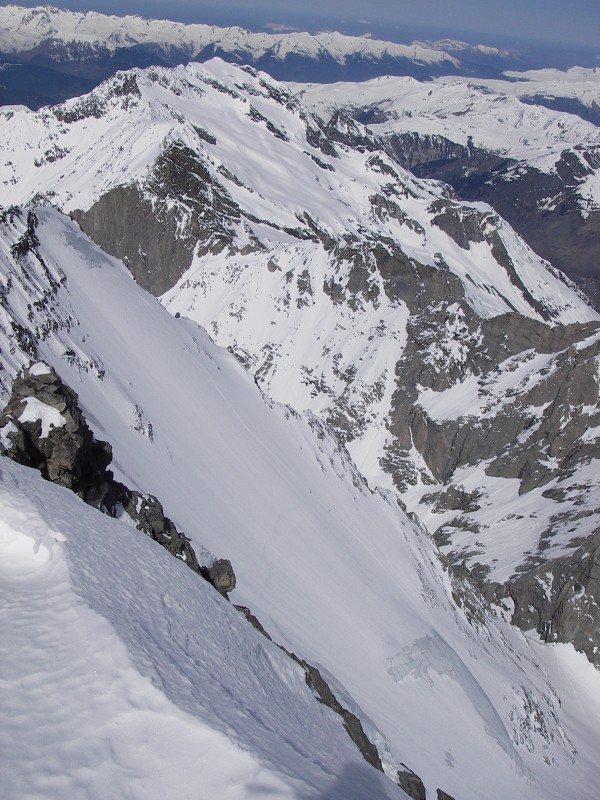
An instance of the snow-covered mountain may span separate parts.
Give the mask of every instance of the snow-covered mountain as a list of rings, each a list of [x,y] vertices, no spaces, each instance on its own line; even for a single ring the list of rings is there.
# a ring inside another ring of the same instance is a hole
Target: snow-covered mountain
[[[573,113],[596,124],[600,124],[600,70],[596,68],[572,67],[566,70],[552,69],[529,70],[524,72],[506,70],[505,76],[511,85],[507,87],[502,83],[501,90],[509,93],[513,93],[525,102],[538,104],[549,108]],[[495,81],[485,82],[491,87],[495,87]]]
[[[270,258],[277,249],[329,252],[339,243],[349,248],[378,243],[399,246],[405,256],[437,269],[442,258],[448,271],[462,281],[471,306],[486,317],[514,309],[533,318],[565,323],[595,318],[594,312],[565,285],[565,280],[521,244],[507,225],[484,205],[458,205],[442,185],[417,180],[391,160],[360,126],[336,118],[328,130],[314,120],[285,88],[250,68],[238,68],[217,59],[204,66],[192,64],[172,70],[154,68],[119,74],[88,95],[42,111],[10,110],[2,113],[0,153],[4,159],[3,195],[6,203],[48,202],[87,220],[86,227],[101,226],[121,249],[137,279],[160,292],[153,280],[172,286],[171,266],[183,271],[201,251],[252,260]],[[157,237],[143,230],[157,223],[148,218],[145,226],[135,225],[132,253],[126,240],[134,196],[136,209],[147,206],[161,229],[167,228],[182,249],[167,262],[151,250],[162,247]],[[475,254],[460,228],[466,219],[480,253]],[[106,213],[115,216],[110,225],[103,224]]]
[[[140,284],[161,295],[169,309],[204,324],[220,344],[229,346],[270,396],[301,411],[311,411],[332,425],[371,484],[396,490],[436,535],[451,562],[477,573],[488,595],[507,603],[515,622],[558,640],[572,641],[596,662],[598,603],[594,563],[598,487],[593,466],[598,456],[597,315],[566,279],[533,253],[503,220],[485,204],[460,204],[442,184],[420,181],[401,168],[363,127],[336,115],[327,126],[314,119],[286,89],[264,75],[215,60],[208,65],[122,73],[85,97],[36,113],[25,110],[6,113],[1,127],[6,171],[4,194],[11,203],[48,202],[72,214],[101,246],[124,260]],[[576,587],[586,587],[585,603]]]
[[[83,13],[71,12],[47,5],[35,8],[7,5],[0,9],[1,34],[0,39],[0,50],[5,53],[19,53],[46,46],[49,58],[59,60],[59,49],[74,48],[70,58],[92,58],[98,53],[113,53],[118,49],[151,44],[160,49],[168,59],[175,50],[189,60],[196,60],[207,47],[223,54],[227,53],[238,61],[246,57],[253,61],[267,56],[283,61],[290,55],[320,59],[325,58],[343,64],[351,58],[364,57],[374,60],[389,59],[401,59],[423,65],[441,65],[456,67],[458,63],[442,51],[418,44],[404,45],[329,32],[313,35],[306,33],[253,33],[238,27],[221,28],[211,25],[178,23],[166,20],[147,19],[137,16],[109,16],[91,11]]]
[[[593,799],[598,785],[598,672],[567,645],[546,647],[488,611],[468,582],[447,576],[425,531],[405,515],[392,495],[371,492],[328,430],[311,413],[302,416],[266,400],[242,368],[190,320],[174,317],[133,282],[124,267],[85,238],[74,223],[50,209],[5,212],[2,222],[2,357],[5,386],[21,365],[43,360],[74,388],[96,435],[113,443],[115,475],[133,487],[158,494],[167,512],[198,547],[232,558],[238,578],[235,600],[251,609],[276,641],[319,668],[345,706],[358,715],[392,779],[405,763],[422,777],[429,797],[484,798],[560,798],[577,785],[578,797]],[[102,516],[73,495],[4,459],[1,465],[2,593],[9,612],[2,619],[3,788],[7,797],[155,797],[167,786],[180,797],[192,796],[200,781],[207,796],[242,797],[261,790],[283,797],[401,797],[400,789],[362,761],[338,718],[310,695],[301,668],[253,629],[235,609],[199,577],[125,522]],[[26,413],[60,425],[40,401],[29,398]]]
[[[551,172],[564,149],[592,149],[600,147],[600,129],[573,114],[565,114],[532,104],[531,99],[544,92],[559,92],[559,86],[568,91],[566,95],[586,99],[589,104],[600,101],[600,71],[576,69],[564,72],[546,70],[524,74],[511,73],[512,80],[491,80],[444,77],[422,83],[410,77],[386,76],[363,82],[343,82],[322,86],[317,84],[294,87],[303,103],[328,119],[336,109],[344,109],[353,114],[373,115],[368,127],[384,136],[413,132],[426,136],[443,136],[455,144],[486,150],[504,158],[516,160],[545,172]]]
[[[463,199],[487,201],[523,235],[531,246],[578,282],[598,306],[600,297],[597,267],[600,250],[600,130],[592,121],[600,99],[600,71],[575,69],[564,72],[552,70],[524,73],[509,73],[510,80],[471,80],[447,77],[423,83],[410,78],[384,77],[361,83],[340,83],[326,87],[295,87],[303,102],[327,120],[341,109],[368,125],[372,131],[387,141],[389,149],[400,163],[420,175],[449,181]]]

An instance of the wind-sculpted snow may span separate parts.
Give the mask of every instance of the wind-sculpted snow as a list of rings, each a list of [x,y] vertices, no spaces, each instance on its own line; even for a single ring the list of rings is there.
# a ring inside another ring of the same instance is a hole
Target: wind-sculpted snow
[[[49,363],[74,390],[96,435],[112,443],[116,475],[130,486],[158,495],[168,516],[196,543],[232,560],[238,580],[233,600],[250,608],[275,640],[319,668],[379,748],[390,777],[403,762],[421,776],[433,797],[438,787],[458,798],[498,800],[507,794],[531,799],[564,798],[576,781],[580,797],[593,800],[598,782],[598,732],[579,720],[572,687],[547,681],[546,669],[557,675],[569,656],[564,649],[539,645],[488,612],[468,583],[449,580],[426,533],[404,515],[392,494],[371,493],[345,451],[315,415],[302,416],[266,400],[230,354],[216,347],[190,319],[175,318],[136,285],[123,266],[83,237],[76,225],[51,209],[37,209],[35,219],[15,212],[5,217],[2,250],[5,284],[2,309],[7,348],[2,350],[6,380],[28,357],[15,330],[34,330],[50,302],[56,321],[68,316],[70,326],[52,325],[35,343],[35,358]],[[344,728],[304,692],[303,674],[260,638],[214,590],[136,531],[104,518],[13,466],[3,467],[5,532],[29,570],[35,568],[22,538],[37,531],[41,552],[65,590],[65,618],[46,600],[48,591],[58,597],[54,576],[37,572],[44,599],[28,589],[29,600],[5,618],[11,633],[0,642],[26,648],[24,660],[10,661],[11,690],[4,699],[27,712],[11,716],[10,773],[15,798],[22,796],[22,776],[67,775],[50,783],[51,792],[74,795],[95,774],[80,767],[83,741],[103,766],[112,797],[125,796],[124,773],[140,777],[140,797],[155,775],[151,731],[168,724],[168,742],[184,741],[172,763],[179,780],[199,781],[202,769],[216,794],[235,770],[238,783],[227,789],[234,798],[260,784],[283,797],[394,796],[392,783],[369,786],[351,741],[338,739]],[[78,721],[66,734],[44,738],[45,762],[26,759],[40,737],[32,736],[29,750],[23,720],[32,719],[62,732],[62,706]],[[86,696],[69,667],[74,662],[79,676],[93,673],[98,698],[103,727],[85,721]],[[575,659],[578,696],[593,716],[598,706],[597,676]],[[61,702],[31,704],[40,694],[26,694],[33,684],[15,665],[31,662]],[[430,669],[389,670],[400,653],[404,664],[421,664],[426,641],[437,655]],[[144,711],[117,741],[110,709],[128,726],[131,696]],[[105,645],[73,653],[71,642],[87,632]],[[56,661],[42,663],[43,646],[56,642]],[[141,767],[137,745],[143,726],[146,747]],[[44,294],[48,275],[59,274],[63,277]],[[66,544],[48,544],[48,528]],[[3,569],[17,570],[17,563],[3,558]],[[313,734],[310,726],[322,719],[322,729]],[[104,653],[115,653],[109,670]],[[29,501],[33,481],[38,499]],[[465,605],[457,608],[451,592]]]
[[[148,798],[197,796],[238,798],[267,793],[287,798],[333,797],[400,797],[402,793],[363,762],[334,714],[317,702],[306,685],[303,670],[246,623],[243,617],[206,584],[136,531],[87,508],[74,495],[43,482],[39,476],[3,458],[1,466],[0,521],[2,624],[2,787],[5,800],[26,798]],[[342,786],[347,774],[353,774],[354,787]]]

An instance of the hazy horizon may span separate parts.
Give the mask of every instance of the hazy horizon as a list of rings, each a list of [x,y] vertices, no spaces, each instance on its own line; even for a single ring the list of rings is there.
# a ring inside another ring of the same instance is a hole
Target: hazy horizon
[[[596,0],[506,0],[502,3],[478,0],[423,0],[418,4],[404,0],[371,0],[366,11],[364,3],[353,0],[304,0],[301,12],[296,2],[265,0],[221,0],[219,5],[191,0],[176,0],[166,3],[161,0],[90,0],[61,0],[51,4],[71,10],[92,10],[119,15],[136,14],[146,17],[167,19],[184,22],[202,22],[268,29],[270,25],[294,28],[336,28],[348,33],[363,35],[370,32],[378,38],[388,38],[395,41],[408,41],[416,36],[463,38],[474,43],[505,45],[519,41],[536,43],[538,47],[560,44],[577,48],[595,48],[600,56],[598,33],[600,29],[600,2]],[[34,7],[43,3],[24,0],[20,5]]]

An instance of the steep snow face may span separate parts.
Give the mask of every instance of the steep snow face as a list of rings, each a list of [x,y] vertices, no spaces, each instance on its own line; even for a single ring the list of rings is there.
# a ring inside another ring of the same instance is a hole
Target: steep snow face
[[[3,611],[1,652],[3,738],[1,775],[4,798],[129,798],[194,797],[200,786],[205,797],[239,798],[266,793],[284,798],[311,797],[400,797],[405,795],[365,763],[343,730],[339,717],[317,702],[305,683],[303,670],[251,627],[239,613],[204,582],[135,529],[87,508],[75,495],[43,481],[37,474],[2,458],[0,492],[0,593]]]
[[[443,77],[424,83],[408,77],[382,77],[360,83],[343,82],[325,86],[292,84],[294,90],[305,105],[328,118],[334,109],[345,108],[352,113],[372,111],[372,120],[369,125],[375,132],[388,136],[395,133],[416,132],[420,134],[442,136],[465,147],[477,147],[533,167],[543,172],[553,171],[564,149],[600,148],[600,129],[577,116],[524,102],[527,98],[538,94],[564,91],[564,97],[581,97],[590,102],[600,102],[600,71],[587,70],[583,76],[580,71],[561,73],[549,81],[552,70],[536,73],[509,73],[514,80],[467,80],[463,78]]]
[[[32,9],[11,5],[0,9],[0,50],[14,53],[31,49],[49,40],[57,41],[67,45],[82,43],[91,48],[86,54],[88,58],[96,52],[113,52],[119,48],[128,48],[140,44],[156,44],[163,48],[167,56],[170,48],[175,48],[190,59],[199,55],[203,49],[212,46],[231,54],[242,54],[247,59],[273,58],[281,60],[290,54],[298,54],[312,58],[328,58],[344,65],[347,59],[359,56],[375,59],[391,58],[402,59],[421,65],[444,65],[448,68],[458,67],[458,62],[444,52],[418,44],[404,45],[344,35],[335,32],[312,35],[305,33],[270,34],[264,33],[252,33],[238,27],[223,28],[199,24],[185,24],[164,20],[151,20],[136,16],[108,16],[94,12],[76,13],[48,6]]]
[[[593,800],[598,784],[598,729],[591,726],[598,704],[598,674],[578,665],[576,698],[587,710],[580,720],[572,687],[546,678],[568,668],[564,649],[541,648],[498,618],[490,618],[467,584],[450,583],[425,532],[405,516],[391,495],[371,494],[343,450],[313,415],[301,416],[266,401],[238,364],[190,320],[176,319],[138,287],[121,264],[98,250],[70,221],[51,209],[38,209],[38,220],[5,214],[1,250],[5,280],[2,309],[4,376],[10,376],[20,361],[43,359],[78,392],[81,404],[98,437],[112,441],[117,477],[160,497],[169,516],[197,543],[233,560],[238,580],[235,599],[251,608],[275,639],[319,667],[343,702],[360,716],[368,733],[378,745],[390,776],[403,761],[423,777],[429,795],[439,788],[460,798],[497,800],[506,794],[532,799],[564,798],[576,780],[580,797]],[[242,746],[231,758],[243,792],[258,781],[283,796],[345,797],[378,795],[343,749],[330,716],[324,714],[322,731],[307,743],[320,711],[280,724],[278,708],[306,708],[298,672],[286,673],[277,653],[251,633],[246,636],[232,610],[184,567],[144,539],[123,540],[140,534],[94,516],[93,512],[51,488],[37,490],[33,512],[24,505],[32,489],[28,472],[2,466],[7,493],[4,534],[14,556],[1,562],[11,575],[28,573],[33,586],[60,594],[61,604],[44,606],[27,642],[9,614],[10,636],[0,641],[26,646],[34,664],[40,664],[39,646],[50,638],[57,651],[57,668],[71,660],[67,631],[79,630],[74,606],[115,656],[113,667],[120,670],[112,706],[134,733],[156,722],[159,730],[189,732],[190,747],[211,743],[217,755],[206,768],[215,789],[223,785],[219,764],[233,752],[222,733]],[[105,705],[101,705],[96,754],[115,741],[120,763],[131,764],[135,775],[154,777],[154,763],[141,767],[134,747],[124,754]],[[44,742],[53,764],[79,763],[78,748],[56,736]],[[79,656],[83,675],[106,663],[102,651],[94,647]],[[39,704],[39,720],[60,728],[60,705]],[[79,682],[60,682],[68,708],[82,702]],[[214,639],[226,666],[191,650]],[[18,679],[5,701],[28,703]],[[110,763],[104,766],[119,793],[124,775]],[[43,606],[39,594],[31,592],[21,613]],[[25,529],[39,537],[38,559],[27,544]],[[248,675],[239,668],[239,652],[248,653]],[[129,710],[133,690],[144,720]],[[94,679],[101,697],[106,688],[101,669]],[[257,707],[227,681],[245,686]],[[179,624],[191,608],[190,633]],[[162,608],[152,623],[145,606]],[[464,598],[464,612],[449,596]],[[205,619],[205,598],[215,619]],[[165,655],[173,648],[173,673]],[[11,717],[21,740],[19,716]],[[147,682],[155,676],[162,693]],[[98,558],[98,574],[89,566]]]

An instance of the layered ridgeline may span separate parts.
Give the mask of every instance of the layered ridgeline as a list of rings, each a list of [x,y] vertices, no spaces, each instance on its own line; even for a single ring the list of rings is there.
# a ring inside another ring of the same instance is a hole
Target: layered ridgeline
[[[600,284],[597,267],[600,257],[600,127],[600,70],[575,68],[566,71],[546,70],[507,74],[506,79],[468,81],[463,78],[441,78],[425,83],[409,78],[384,77],[362,83],[339,83],[331,87],[309,86],[295,87],[304,102],[327,120],[341,109],[369,126],[384,142],[395,159],[419,176],[436,178],[449,182],[463,199],[488,201],[540,254],[571,276],[600,308]]]
[[[322,81],[346,78],[356,80],[386,74],[425,76],[460,72],[459,60],[439,46],[424,43],[398,44],[365,37],[346,36],[334,31],[312,34],[307,32],[275,33],[251,32],[242,28],[146,19],[138,16],[109,16],[93,12],[71,12],[47,5],[34,8],[9,5],[0,8],[0,58],[2,69],[3,103],[23,103],[33,108],[80,94],[120,69],[153,65],[173,66],[191,61],[202,62],[216,56],[240,64],[251,64],[279,78]],[[497,58],[491,58],[491,49],[484,60],[499,61],[504,67],[518,64],[500,52]]]
[[[544,800],[572,795],[593,800],[598,784],[598,672],[568,645],[543,645],[487,610],[468,581],[447,574],[427,533],[404,513],[392,493],[372,493],[330,431],[311,413],[301,415],[267,400],[231,354],[215,346],[194,321],[169,314],[158,301],[138,287],[122,264],[106,255],[58,211],[40,208],[35,213],[13,209],[3,214],[0,243],[3,283],[0,323],[3,395],[22,368],[30,364],[2,424],[2,447],[12,449],[19,426],[30,433],[39,453],[71,436],[75,400],[98,439],[111,442],[113,476],[144,497],[152,492],[206,564],[211,555],[231,557],[238,578],[232,601],[251,609],[274,639],[297,657],[295,661],[255,630],[234,607],[188,567],[136,529],[130,511],[113,520],[85,504],[68,489],[52,486],[35,473],[2,458],[2,590],[6,614],[2,623],[2,706],[6,754],[2,761],[3,790],[10,800],[37,793],[47,798],[189,796],[198,791],[230,798],[268,792],[279,797],[348,799],[404,797],[398,782],[415,797],[497,800],[507,795]],[[378,754],[367,764],[346,731],[357,727],[323,704],[330,699],[315,671],[307,673],[305,661],[317,668],[340,705],[358,718]],[[74,392],[59,391],[51,367]]]
[[[37,113],[24,111],[5,113],[1,128],[7,202],[50,202],[68,211],[101,246],[123,259],[140,284],[160,296],[171,311],[203,323],[220,344],[229,346],[269,395],[300,410],[311,410],[334,428],[371,484],[394,489],[435,535],[448,561],[458,569],[466,567],[515,622],[552,640],[571,641],[598,662],[597,496],[598,408],[597,370],[598,316],[565,278],[532,252],[488,205],[460,203],[442,184],[420,181],[399,167],[364,128],[336,114],[327,126],[315,120],[287,90],[263,75],[216,60],[207,65],[122,73],[87,96]]]

